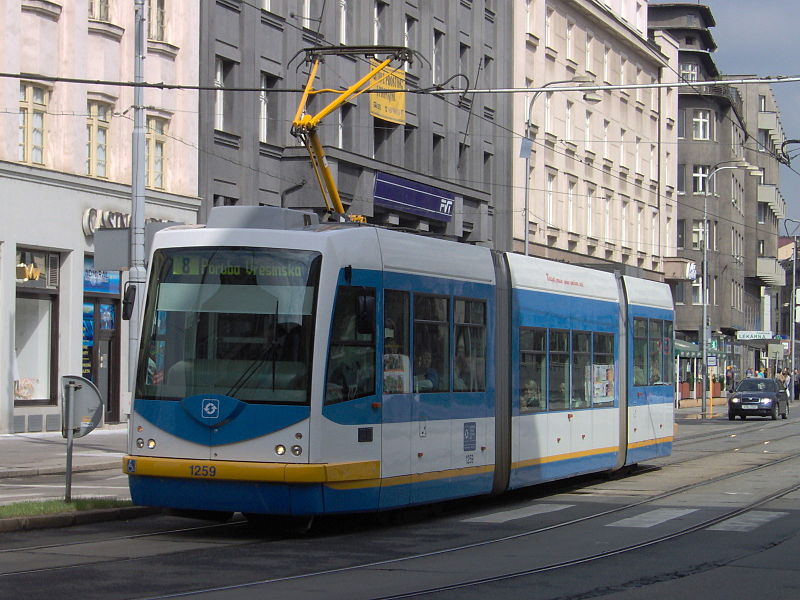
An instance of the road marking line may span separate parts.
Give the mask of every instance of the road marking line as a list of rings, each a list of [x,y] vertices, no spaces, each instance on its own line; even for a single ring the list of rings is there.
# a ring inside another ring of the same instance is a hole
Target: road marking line
[[[686,515],[699,510],[697,509],[656,509],[637,516],[628,518],[605,525],[615,527],[648,528]]]
[[[563,510],[575,506],[567,504],[537,504],[528,507],[484,515],[468,519],[462,520],[462,522],[491,523],[502,523],[535,515]]]
[[[750,511],[743,514],[724,521],[708,528],[709,530],[720,531],[726,531],[747,532],[752,530],[777,518],[787,515],[787,512],[754,511]]]

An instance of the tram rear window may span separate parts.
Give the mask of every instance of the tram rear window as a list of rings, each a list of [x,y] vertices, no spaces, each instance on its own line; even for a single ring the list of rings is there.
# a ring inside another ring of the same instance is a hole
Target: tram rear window
[[[315,304],[321,258],[317,252],[291,250],[225,247],[160,250],[154,256],[146,307],[137,381],[137,398],[178,399],[197,394],[223,394],[248,402],[285,403],[308,403],[312,355]]]

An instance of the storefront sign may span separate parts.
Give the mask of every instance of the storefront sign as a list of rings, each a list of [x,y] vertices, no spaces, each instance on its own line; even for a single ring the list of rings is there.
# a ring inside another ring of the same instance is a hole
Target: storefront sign
[[[374,201],[376,205],[384,206],[396,210],[417,215],[431,219],[447,222],[451,221],[454,203],[454,195],[443,190],[386,173],[378,172],[376,176],[374,192]]]
[[[93,236],[95,232],[99,227],[116,229],[130,227],[131,215],[126,213],[90,208],[85,210],[83,214],[82,226],[85,237]]]
[[[737,331],[736,335],[738,340],[756,340],[773,339],[773,335],[771,331]]]
[[[374,117],[397,124],[405,124],[406,120],[405,109],[405,92],[373,92],[369,94],[370,100],[370,114]],[[373,90],[405,90],[405,71],[401,69],[392,69],[388,67],[371,78],[374,83]],[[372,58],[370,66],[375,67],[379,62]]]
[[[84,257],[84,292],[89,293],[106,293],[119,295],[120,291],[120,272],[95,269],[92,257]]]

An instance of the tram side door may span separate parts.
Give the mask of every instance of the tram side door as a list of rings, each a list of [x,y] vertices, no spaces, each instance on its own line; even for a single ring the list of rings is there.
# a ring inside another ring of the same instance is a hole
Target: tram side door
[[[412,441],[411,431],[413,402],[410,333],[410,296],[408,292],[397,290],[384,290],[383,301],[383,325],[381,334],[383,351],[382,362],[382,393],[381,397],[382,413],[382,475],[383,481],[380,501],[381,507],[404,506],[411,502],[410,492]]]

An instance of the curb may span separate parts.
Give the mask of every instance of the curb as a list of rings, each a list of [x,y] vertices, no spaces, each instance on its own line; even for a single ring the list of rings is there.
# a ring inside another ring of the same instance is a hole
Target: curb
[[[0,479],[19,477],[31,477],[45,475],[51,475],[66,474],[66,466],[53,466],[51,467],[25,467],[17,469],[10,469],[8,468],[0,469]],[[121,468],[121,459],[117,459],[108,462],[83,465],[73,465],[72,473],[107,470]]]
[[[72,513],[60,513],[49,515],[41,515],[0,519],[0,533],[16,531],[66,527],[85,524],[117,520],[124,520],[162,514],[164,509],[152,507],[131,506],[127,507],[81,511]]]

